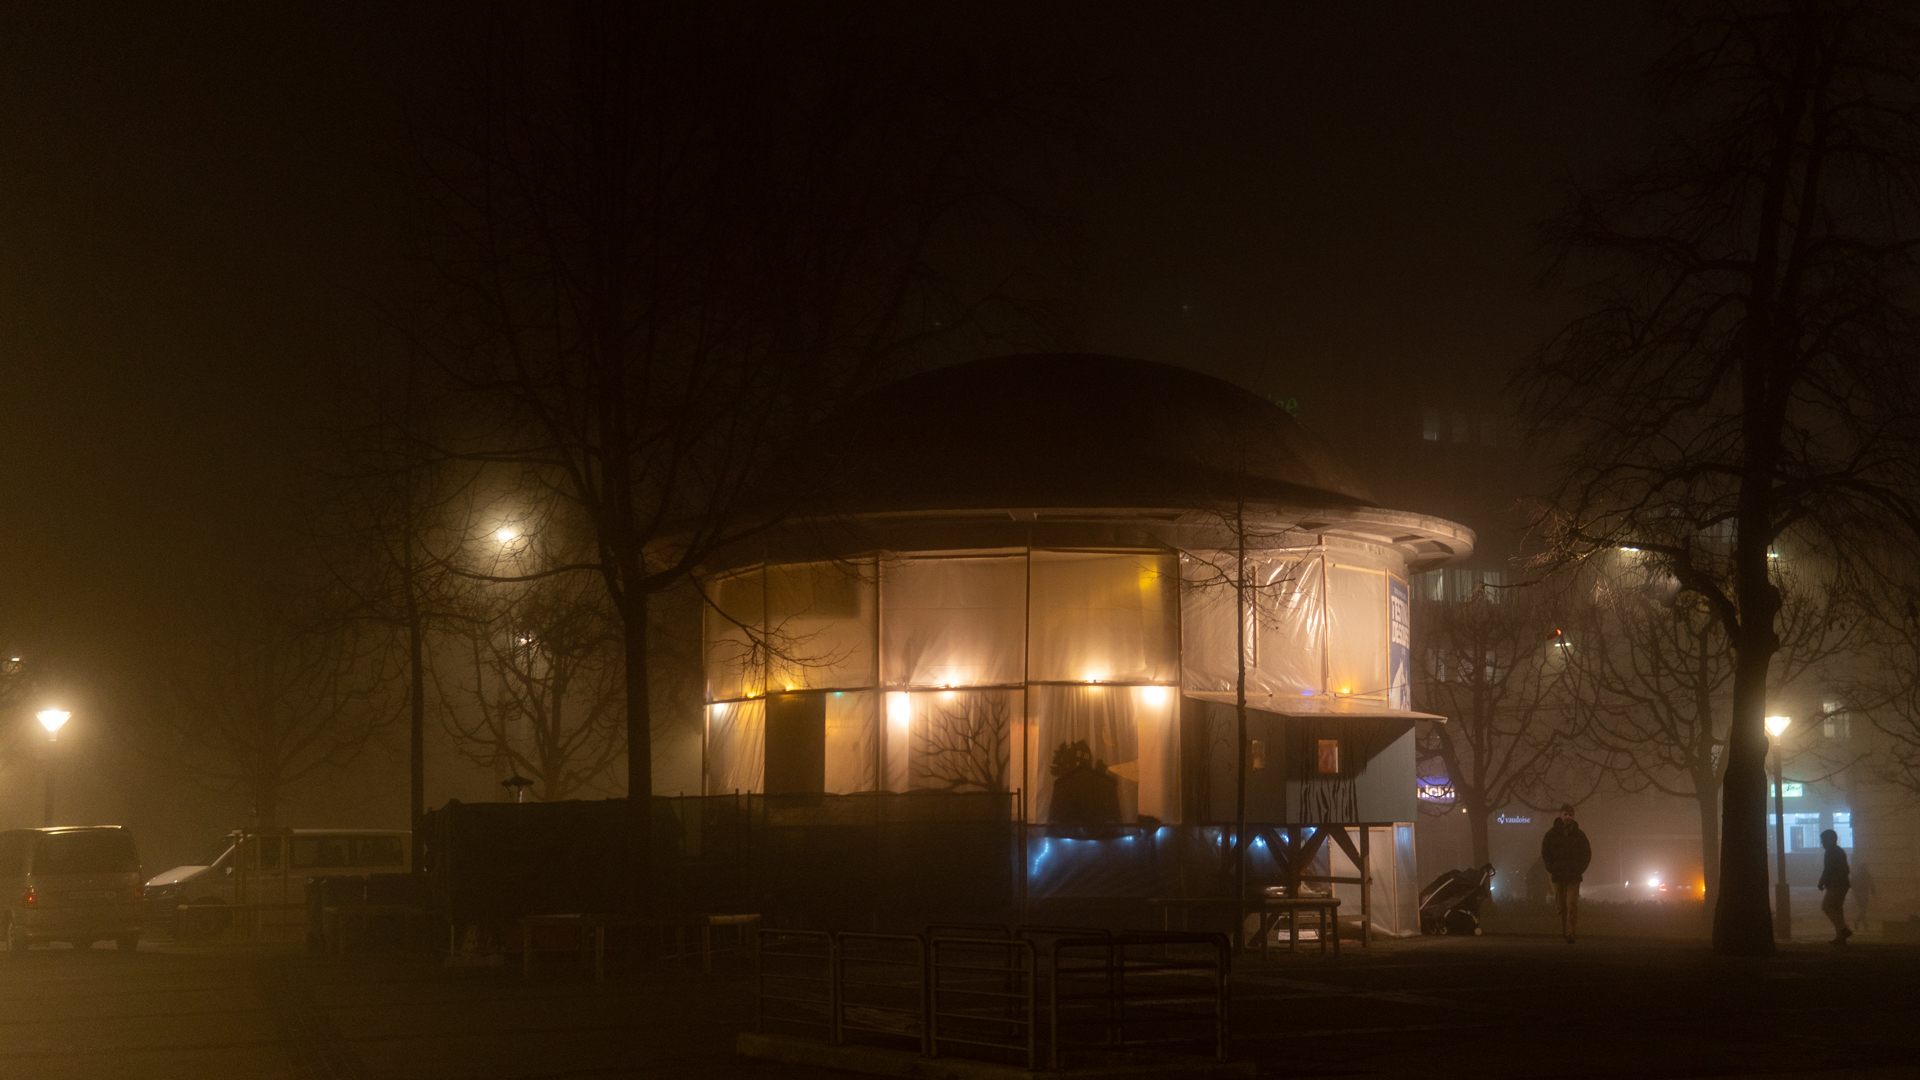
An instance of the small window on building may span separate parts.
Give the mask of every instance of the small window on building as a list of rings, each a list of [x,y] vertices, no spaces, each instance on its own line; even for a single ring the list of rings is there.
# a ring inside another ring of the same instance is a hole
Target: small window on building
[[[1822,849],[1819,836],[1822,830],[1821,815],[1817,813],[1790,813],[1785,815],[1786,829],[1787,851],[1817,851]]]
[[[1249,768],[1253,771],[1259,771],[1264,769],[1265,761],[1265,745],[1263,740],[1254,739],[1249,741],[1248,754]]]
[[[1425,408],[1423,412],[1422,438],[1426,441],[1439,441],[1441,436],[1441,411],[1435,408]]]
[[[1844,849],[1852,849],[1854,845],[1854,839],[1850,812],[1843,811],[1833,813],[1833,823],[1832,827],[1836,833],[1838,846]]]
[[[1824,719],[1823,724],[1823,732],[1826,738],[1844,740],[1850,737],[1850,716],[1840,702],[1823,702]]]
[[[1317,756],[1318,774],[1331,775],[1341,773],[1340,744],[1338,739],[1322,739],[1317,742]]]

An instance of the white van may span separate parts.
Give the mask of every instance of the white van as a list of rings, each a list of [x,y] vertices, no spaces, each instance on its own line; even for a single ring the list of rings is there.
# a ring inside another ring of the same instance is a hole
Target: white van
[[[308,878],[410,872],[411,834],[405,830],[343,829],[240,830],[229,834],[227,849],[209,865],[179,866],[146,882],[148,917],[154,924],[172,926],[177,937],[214,937],[231,925],[235,913],[256,914],[262,926],[304,923],[305,883]]]

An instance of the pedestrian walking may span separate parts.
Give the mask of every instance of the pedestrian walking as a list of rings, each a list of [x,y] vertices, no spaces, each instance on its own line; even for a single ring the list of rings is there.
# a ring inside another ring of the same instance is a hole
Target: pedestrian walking
[[[1819,834],[1825,852],[1823,870],[1817,886],[1826,893],[1820,907],[1834,926],[1836,936],[1829,944],[1844,945],[1853,932],[1845,924],[1844,905],[1851,885],[1849,864],[1845,852],[1839,845],[1836,830],[1828,829]]]
[[[1541,847],[1541,858],[1552,881],[1556,905],[1560,914],[1565,942],[1573,945],[1576,936],[1580,885],[1585,871],[1591,862],[1592,852],[1588,839],[1575,820],[1574,807],[1570,804],[1564,804],[1556,821],[1544,836]]]

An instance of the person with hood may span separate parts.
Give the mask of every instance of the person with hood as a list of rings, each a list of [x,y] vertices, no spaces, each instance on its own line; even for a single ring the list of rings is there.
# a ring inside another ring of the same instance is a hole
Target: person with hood
[[[1819,834],[1824,853],[1823,871],[1818,883],[1818,888],[1826,893],[1820,906],[1835,928],[1836,936],[1829,944],[1844,945],[1852,933],[1844,921],[1844,906],[1850,887],[1850,869],[1846,853],[1838,844],[1837,831],[1828,829]]]
[[[1541,857],[1553,884],[1556,905],[1560,913],[1565,940],[1569,945],[1575,943],[1580,884],[1592,857],[1590,842],[1575,821],[1574,809],[1571,804],[1563,804],[1558,818],[1542,840]]]

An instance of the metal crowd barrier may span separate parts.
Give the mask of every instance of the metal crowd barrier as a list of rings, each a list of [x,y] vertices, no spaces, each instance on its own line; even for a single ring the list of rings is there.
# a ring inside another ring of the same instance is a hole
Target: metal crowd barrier
[[[888,935],[868,933],[844,933],[836,935],[834,968],[836,1044],[856,1039],[898,1046],[908,1043],[916,1053],[927,1053],[927,951],[923,939],[914,935]]]
[[[1016,1058],[1034,1069],[1038,1056],[1036,951],[1031,941],[1021,938],[935,937],[929,939],[928,1056],[938,1057],[951,1048],[963,1055]]]
[[[1223,1061],[1227,1056],[1229,1003],[1227,982],[1232,947],[1224,935],[1187,933],[1137,933],[1055,939],[1050,946],[1049,1066],[1058,1070],[1073,1052],[1181,1048],[1196,1050],[1209,1047],[1212,1056]]]
[[[1186,1050],[1225,1059],[1228,1039],[1228,976],[1231,951],[1225,935],[1188,933],[1109,934],[1104,931],[1061,927],[939,926],[922,935],[760,930],[755,1031],[804,1035],[838,1045],[851,1041],[909,1051],[924,1057],[964,1057],[1026,1067],[1059,1069],[1077,1055]]]
[[[770,1026],[819,1030],[826,1041],[838,1043],[838,950],[834,935],[827,932],[760,929],[756,973],[756,1032],[768,1034]]]

